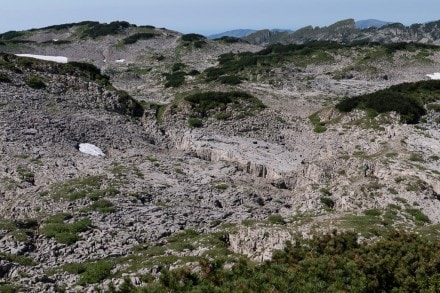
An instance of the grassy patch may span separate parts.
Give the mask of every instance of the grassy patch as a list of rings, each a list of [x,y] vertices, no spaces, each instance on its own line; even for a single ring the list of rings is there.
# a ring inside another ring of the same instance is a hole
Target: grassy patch
[[[25,80],[25,81],[28,86],[34,89],[42,89],[46,87],[45,83],[43,81],[40,77],[33,75],[29,77]]]
[[[325,127],[325,123],[320,121],[320,119],[318,113],[315,113],[309,116],[310,123],[311,122],[314,126],[314,132],[318,133],[322,133],[326,131],[328,129]]]
[[[69,245],[74,243],[80,239],[78,233],[87,231],[91,226],[91,221],[86,218],[69,223],[64,222],[70,219],[72,215],[64,213],[60,213],[50,217],[44,221],[47,223],[42,227],[41,231],[46,237],[54,238],[57,242]]]
[[[10,254],[6,253],[0,253],[0,259],[3,259],[13,263],[16,263],[23,266],[35,266],[36,264],[36,262],[30,257],[25,256],[21,255]]]
[[[414,208],[407,208],[405,211],[413,217],[415,221],[423,224],[424,223],[429,223],[431,222],[428,216],[424,214],[421,210]]]
[[[286,224],[286,222],[282,216],[278,214],[271,214],[267,219],[268,222],[272,224],[275,224],[282,225]]]
[[[61,183],[57,183],[52,186],[48,193],[51,197],[57,200],[63,200],[61,199],[72,201],[88,197],[93,200],[96,200],[100,198],[109,196],[113,196],[119,193],[119,191],[113,188],[109,187],[105,187],[104,183],[106,178],[103,176],[87,176],[82,178],[71,179]]]
[[[62,270],[74,274],[81,275],[77,283],[79,285],[95,284],[111,276],[111,271],[113,267],[113,262],[106,260],[99,260],[95,262],[77,263],[73,263],[67,264],[62,267]]]
[[[103,213],[112,213],[116,211],[116,209],[111,201],[104,199],[98,199],[98,200],[92,203],[87,209],[93,211],[97,211]]]

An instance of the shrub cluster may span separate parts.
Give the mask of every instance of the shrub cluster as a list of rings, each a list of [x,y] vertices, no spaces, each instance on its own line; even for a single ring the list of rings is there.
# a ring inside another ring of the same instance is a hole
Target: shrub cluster
[[[123,44],[133,44],[137,42],[139,40],[145,40],[153,38],[157,35],[153,33],[137,33],[125,38],[122,40]]]
[[[204,35],[194,34],[184,34],[186,35],[182,35],[181,39],[183,43],[184,46],[190,46],[191,44],[196,48],[202,48],[206,43],[206,37],[202,36]]]
[[[120,90],[117,91],[118,97],[119,107],[115,108],[116,112],[121,113],[119,114],[129,115],[133,117],[142,117],[144,113],[144,109],[142,105],[135,99],[128,94],[127,92]]]
[[[218,41],[231,44],[234,43],[242,42],[243,41],[239,38],[228,36],[223,36],[223,37],[215,39],[213,40]]]
[[[32,29],[29,31],[44,30],[60,30],[67,29],[71,28],[75,26],[80,26],[85,25],[92,26],[99,25],[99,22],[91,21],[82,21],[84,22],[73,23],[69,23],[57,25],[53,25],[45,27],[38,29]]]
[[[344,46],[336,42],[322,41],[316,41],[304,44],[294,44],[288,45],[276,44],[267,46],[266,48],[258,52],[245,52],[236,54],[232,53],[221,54],[218,59],[219,63],[219,66],[209,68],[205,70],[206,77],[206,81],[211,81],[218,80],[225,75],[235,75],[247,68],[259,65],[264,66],[271,66],[286,60],[291,57],[298,57],[311,56],[319,51],[343,48]]]
[[[159,282],[151,281],[144,289],[148,292],[329,292],[425,292],[436,291],[440,284],[440,273],[438,269],[440,262],[440,241],[433,239],[426,239],[416,235],[394,232],[382,239],[371,244],[365,243],[359,244],[356,233],[337,234],[336,232],[311,240],[297,240],[294,244],[288,243],[284,250],[274,253],[272,260],[256,265],[243,259],[236,263],[232,269],[224,269],[224,262],[220,260],[200,262],[201,272],[196,274],[188,269],[182,269],[171,271],[162,270]]]
[[[206,37],[202,35],[198,34],[191,33],[189,34],[185,34],[181,36],[182,41],[191,42],[199,41],[207,39],[206,38]]]
[[[370,94],[362,95],[350,98],[346,98],[336,105],[337,109],[343,112],[349,112],[356,108],[375,111],[377,113],[383,113],[393,111],[399,113],[403,122],[410,123],[419,123],[420,117],[426,114],[424,103],[435,101],[440,93],[440,81],[436,80],[430,80],[428,81],[421,81],[413,83],[407,83],[391,86],[390,88],[378,91]]]
[[[185,80],[186,72],[182,71],[174,71],[174,72],[167,74],[166,75],[166,81],[165,86],[166,88],[173,87],[178,87],[184,84]]]
[[[70,223],[66,223],[64,222],[72,217],[71,214],[61,213],[50,217],[46,220],[46,224],[42,228],[41,232],[48,237],[54,238],[57,242],[69,245],[74,243],[80,239],[78,233],[87,231],[91,225],[91,221],[86,218]]]
[[[248,93],[239,91],[221,92],[210,91],[208,92],[202,92],[193,94],[186,97],[184,99],[191,104],[192,108],[196,114],[202,117],[207,117],[209,111],[214,109],[222,111],[225,110],[227,105],[230,104],[238,110],[241,110],[243,101],[249,105],[246,110],[251,112],[257,110],[265,108],[265,106],[260,100]]]
[[[33,75],[29,77],[25,80],[25,81],[28,86],[34,89],[42,89],[46,87],[45,83],[44,83],[40,77]]]
[[[124,21],[115,21],[108,24],[106,23],[102,23],[104,24],[94,22],[87,24],[88,28],[83,31],[82,36],[84,38],[88,37],[95,38],[102,36],[112,35],[117,34],[124,30],[125,29],[130,27],[131,26],[128,22]]]
[[[1,73],[0,71],[0,82],[6,83],[10,83],[11,81],[11,80],[5,73]]]
[[[112,261],[104,260],[100,260],[95,262],[79,263],[73,263],[67,264],[63,266],[63,270],[72,274],[76,274],[81,275],[77,283],[79,285],[84,285],[97,283],[105,279],[111,275],[111,271],[113,267]]]

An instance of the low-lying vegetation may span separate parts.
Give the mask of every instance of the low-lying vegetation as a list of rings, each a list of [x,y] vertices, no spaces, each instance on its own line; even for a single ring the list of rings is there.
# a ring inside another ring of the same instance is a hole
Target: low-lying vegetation
[[[25,81],[28,86],[34,89],[42,89],[46,87],[45,83],[43,81],[40,77],[33,75],[29,77],[25,80]]]
[[[102,198],[109,197],[117,195],[120,192],[116,189],[106,185],[105,176],[87,176],[79,178],[67,180],[67,181],[55,184],[47,191],[41,193],[41,195],[48,195],[57,200],[67,200],[72,201],[80,199],[88,198],[95,201]]]
[[[290,45],[274,44],[256,53],[246,52],[236,54],[232,53],[227,53],[222,55],[218,58],[219,66],[205,69],[206,81],[212,81],[219,80],[222,76],[229,75],[237,75],[247,69],[254,67],[268,68],[285,61],[297,62],[298,64],[302,64],[306,58],[313,60],[314,62],[327,61],[332,58],[324,52],[327,50],[332,50],[345,47],[344,46],[334,42],[326,42],[314,42],[298,45],[294,44]]]
[[[50,238],[54,238],[57,242],[69,245],[74,243],[81,239],[78,233],[87,231],[91,227],[91,223],[90,219],[85,218],[75,221],[69,223],[65,222],[73,217],[69,214],[65,213],[61,213],[52,216],[45,220],[45,224],[41,230],[42,234]]]
[[[212,91],[208,92],[195,93],[184,98],[191,106],[195,116],[205,118],[225,111],[235,112],[242,115],[251,115],[256,111],[264,109],[265,105],[260,100],[248,93],[239,91],[223,92],[217,92]]]
[[[82,263],[70,263],[63,266],[61,270],[68,272],[72,274],[76,274],[80,276],[77,283],[79,285],[84,285],[97,283],[111,276],[111,271],[113,267],[113,262],[106,260],[98,260],[98,261]]]
[[[413,83],[405,83],[392,86],[389,88],[369,94],[344,99],[336,105],[337,109],[343,112],[349,112],[356,108],[369,111],[369,114],[373,116],[378,113],[384,113],[394,111],[400,114],[401,120],[402,122],[415,124],[419,122],[421,117],[426,114],[426,110],[424,104],[437,100],[440,93],[440,81],[436,80],[431,80],[427,81],[421,81]]]
[[[124,45],[133,44],[140,40],[147,40],[155,37],[157,35],[153,33],[137,33],[123,39],[122,42]]]
[[[347,233],[339,234],[335,232],[329,234],[309,240],[298,240],[294,243],[288,243],[282,251],[275,252],[272,260],[258,265],[242,259],[235,263],[232,269],[224,268],[225,261],[220,260],[200,262],[201,272],[195,273],[188,269],[184,268],[171,271],[163,270],[158,282],[151,278],[149,284],[144,289],[149,292],[194,292],[198,291],[213,292],[340,292],[348,291],[353,292],[408,292],[433,291],[437,288],[440,274],[437,268],[440,262],[440,258],[437,252],[440,248],[439,240],[428,239],[412,234],[393,232],[382,239],[371,244],[367,243],[359,243],[356,233]]]
[[[83,30],[81,37],[84,38],[88,37],[93,38],[97,38],[102,36],[113,35],[117,34],[128,28],[133,25],[125,21],[115,21],[108,24],[106,23],[99,23],[95,22],[87,23],[86,25],[86,29]]]

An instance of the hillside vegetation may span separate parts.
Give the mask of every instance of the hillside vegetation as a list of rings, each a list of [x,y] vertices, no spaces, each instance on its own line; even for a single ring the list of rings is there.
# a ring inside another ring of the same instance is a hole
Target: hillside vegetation
[[[423,81],[412,83],[405,83],[393,86],[387,89],[381,90],[373,93],[345,99],[336,105],[337,109],[343,112],[349,112],[356,108],[369,111],[370,115],[377,115],[377,113],[382,113],[394,111],[400,114],[401,120],[406,123],[419,123],[421,116],[426,114],[425,104],[439,100],[440,94],[440,81],[436,80],[431,80],[429,81]]]

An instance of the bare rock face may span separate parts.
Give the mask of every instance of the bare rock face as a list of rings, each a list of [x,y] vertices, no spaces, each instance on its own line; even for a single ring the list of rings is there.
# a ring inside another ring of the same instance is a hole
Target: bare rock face
[[[176,143],[176,147],[185,151],[190,151],[200,158],[211,161],[227,161],[236,162],[248,173],[256,177],[260,177],[272,180],[284,179],[292,175],[301,168],[301,158],[296,154],[286,149],[282,146],[254,139],[248,139],[240,137],[225,137],[220,135],[210,136],[197,131],[189,131],[184,134],[179,143]]]

